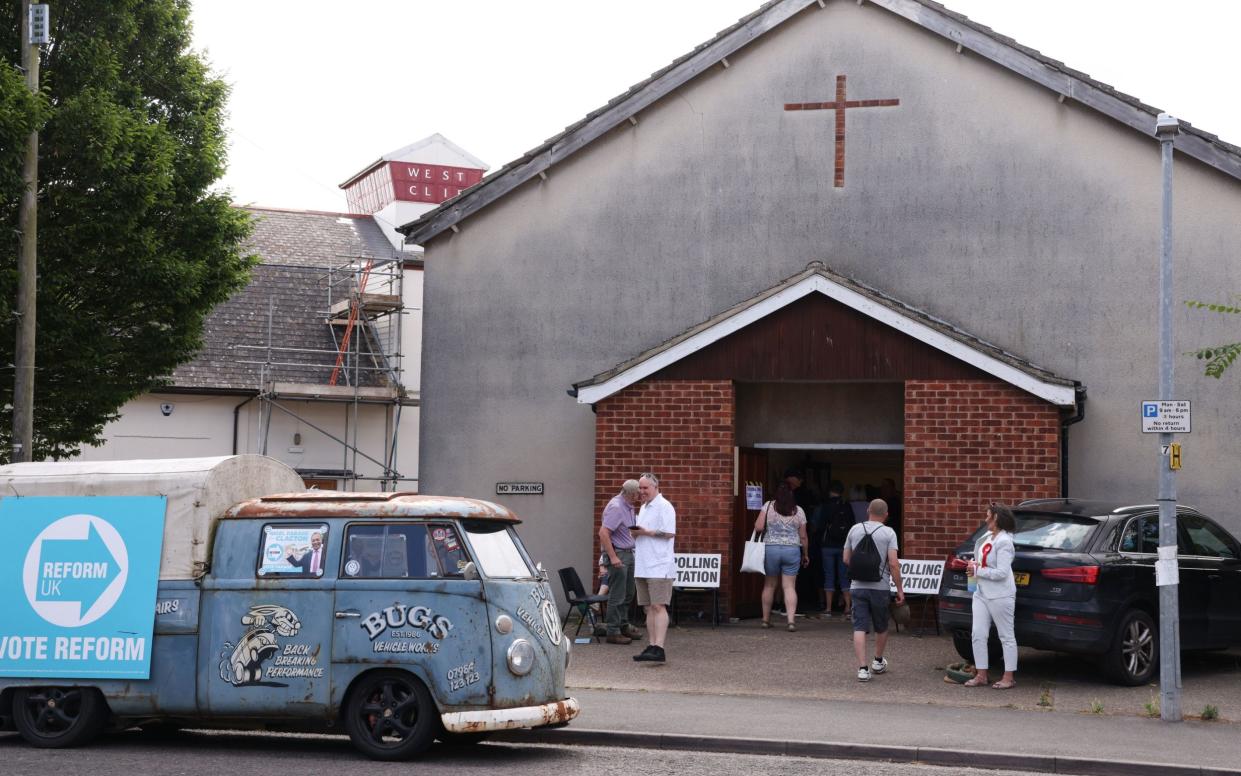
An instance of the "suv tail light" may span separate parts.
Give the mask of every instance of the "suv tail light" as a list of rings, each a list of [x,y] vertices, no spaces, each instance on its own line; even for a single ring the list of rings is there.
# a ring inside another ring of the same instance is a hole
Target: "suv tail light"
[[[1043,576],[1052,579],[1063,581],[1080,583],[1092,585],[1097,584],[1100,566],[1079,566],[1056,568],[1044,568],[1041,572]]]

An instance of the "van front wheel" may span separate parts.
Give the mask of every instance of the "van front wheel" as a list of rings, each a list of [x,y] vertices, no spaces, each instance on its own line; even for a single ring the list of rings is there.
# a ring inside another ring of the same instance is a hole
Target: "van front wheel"
[[[439,726],[439,717],[434,703],[428,691],[418,679],[401,671],[386,670],[372,673],[362,678],[350,695],[345,708],[344,723],[351,740],[358,749],[372,759],[391,761],[408,759],[426,750],[430,745]]]
[[[82,687],[42,687],[38,688],[18,688],[14,694],[13,707],[14,723],[19,733],[30,745],[40,748],[65,748],[86,744],[100,733],[107,721],[109,714],[106,702],[96,688]]]

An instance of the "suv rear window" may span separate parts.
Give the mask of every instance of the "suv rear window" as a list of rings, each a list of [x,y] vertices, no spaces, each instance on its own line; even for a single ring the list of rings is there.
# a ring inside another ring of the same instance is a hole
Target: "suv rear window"
[[[1016,512],[1017,529],[1013,537],[1016,547],[1051,549],[1072,552],[1084,552],[1090,537],[1099,524],[1097,520],[1055,513]]]
[[[1021,548],[1053,549],[1071,552],[1084,552],[1093,530],[1097,525],[1097,521],[1056,513],[1015,512],[1017,526],[1013,536],[1015,546]],[[970,538],[969,543],[974,545],[988,532],[984,522]]]

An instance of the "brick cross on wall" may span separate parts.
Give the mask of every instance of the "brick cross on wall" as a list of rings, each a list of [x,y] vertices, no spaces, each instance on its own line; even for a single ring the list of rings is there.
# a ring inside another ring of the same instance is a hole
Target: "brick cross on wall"
[[[835,110],[835,160],[834,187],[844,187],[846,110],[853,108],[884,107],[899,106],[899,99],[846,100],[846,75],[837,75],[836,80],[836,99],[831,102],[788,103],[783,106],[785,111]]]

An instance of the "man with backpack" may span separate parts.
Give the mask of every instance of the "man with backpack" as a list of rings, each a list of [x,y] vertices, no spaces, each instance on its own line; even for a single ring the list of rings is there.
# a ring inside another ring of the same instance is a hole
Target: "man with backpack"
[[[902,604],[905,598],[899,569],[897,536],[893,530],[885,525],[888,514],[887,503],[881,499],[875,499],[868,505],[867,522],[854,525],[847,534],[843,551],[843,560],[848,566],[851,583],[854,650],[858,665],[857,677],[859,681],[869,681],[873,674],[881,674],[887,671],[888,661],[883,656],[887,640],[889,620],[890,578],[896,587],[896,604]],[[874,658],[867,664],[867,635],[873,627],[876,634]]]
[[[835,595],[838,585],[843,598],[844,611],[848,615],[851,606],[850,579],[843,558],[844,545],[850,531],[855,524],[852,508],[843,498],[844,485],[839,481],[834,479],[829,486],[829,498],[817,509],[822,530],[820,539],[822,564],[822,585],[825,595],[827,618],[832,616]]]

